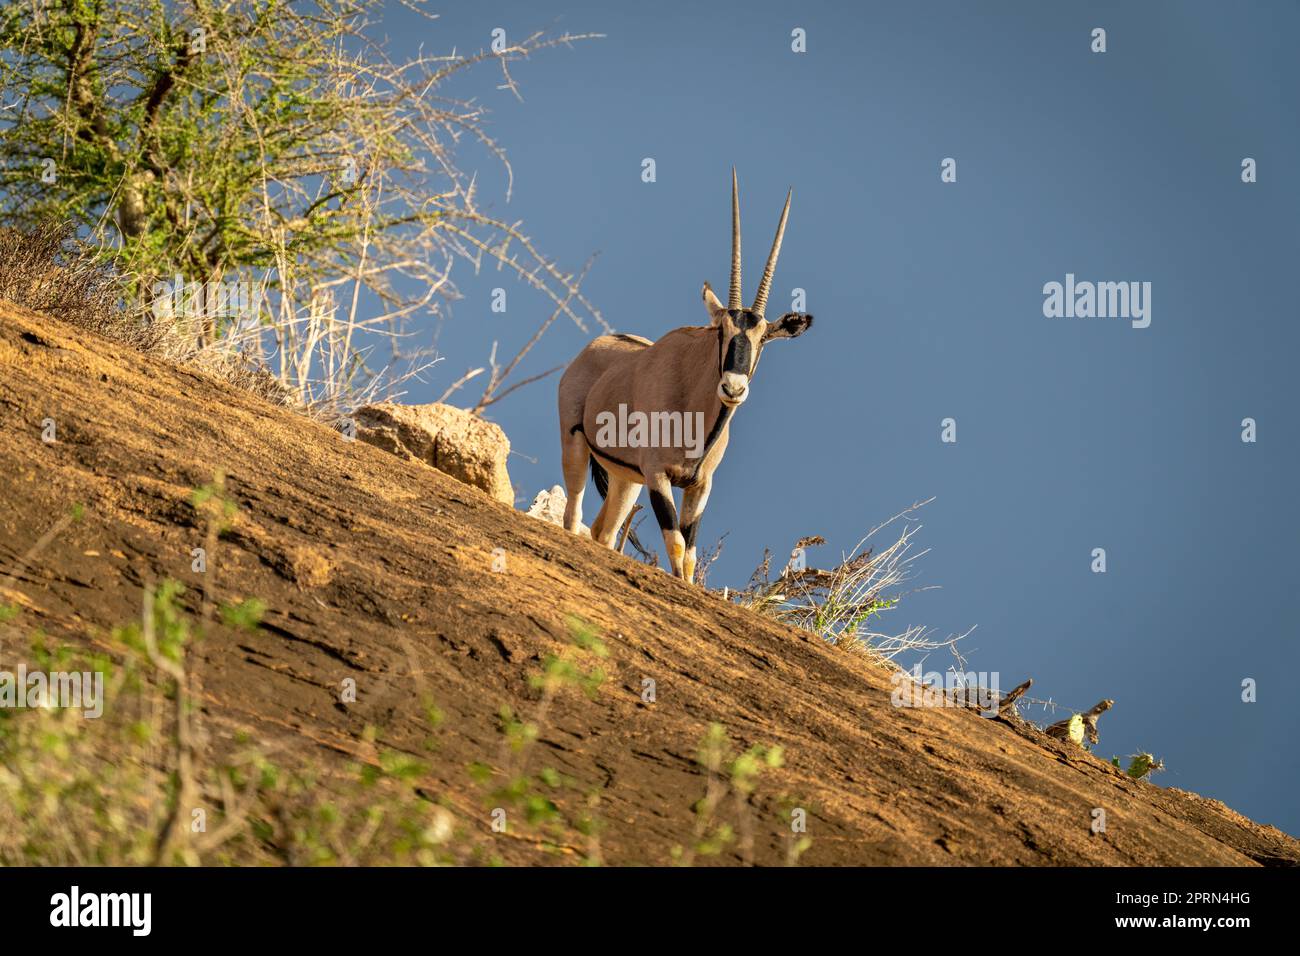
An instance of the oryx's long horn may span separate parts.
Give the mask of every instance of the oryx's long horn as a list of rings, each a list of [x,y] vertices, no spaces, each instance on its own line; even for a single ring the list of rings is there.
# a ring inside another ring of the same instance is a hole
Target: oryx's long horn
[[[761,316],[764,312],[779,255],[791,201],[792,189],[788,192],[774,240],[751,311]]]
[[[736,171],[733,166],[732,211],[732,260],[728,309],[735,310],[743,309],[742,293],[741,243],[740,212]]]

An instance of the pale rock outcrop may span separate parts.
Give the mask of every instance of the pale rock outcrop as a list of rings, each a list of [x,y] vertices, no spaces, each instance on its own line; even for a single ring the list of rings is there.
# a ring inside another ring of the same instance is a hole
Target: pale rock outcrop
[[[563,527],[563,520],[567,502],[567,496],[561,485],[555,485],[549,490],[543,490],[536,495],[526,514],[544,521]],[[579,521],[578,534],[590,536],[589,528]]]
[[[501,428],[462,409],[442,404],[407,405],[391,402],[383,402],[362,407],[353,414],[357,438],[405,459],[420,461],[458,480],[480,489],[513,508],[514,496],[507,469],[510,442]]]

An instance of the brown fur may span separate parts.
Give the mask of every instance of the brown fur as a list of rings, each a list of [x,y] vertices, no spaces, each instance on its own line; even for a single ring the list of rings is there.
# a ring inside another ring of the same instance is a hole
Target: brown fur
[[[592,362],[605,367],[586,395],[581,419],[586,437],[602,466],[632,465],[637,478],[659,472],[667,473],[672,486],[681,487],[693,483],[705,462],[687,457],[683,448],[625,447],[616,445],[602,448],[594,445],[600,429],[596,418],[601,411],[616,411],[621,402],[630,412],[678,411],[686,414],[702,412],[706,435],[724,409],[716,395],[717,375],[720,359],[718,330],[706,327],[683,327],[666,333],[658,342],[635,351],[627,350]],[[590,352],[602,352],[600,338],[587,347],[570,368],[585,365],[583,358]],[[722,456],[716,445],[707,456],[713,463]],[[724,426],[717,443],[725,448],[728,428]]]
[[[559,384],[559,414],[567,502],[564,527],[575,533],[580,523],[588,462],[594,460],[609,474],[609,486],[605,502],[590,531],[594,540],[609,547],[644,485],[648,486],[664,538],[672,573],[693,581],[696,550],[693,536],[709,496],[713,474],[727,449],[731,416],[745,399],[765,343],[774,338],[797,336],[811,325],[812,316],[790,313],[770,325],[762,315],[790,204],[788,197],[753,309],[725,308],[706,282],[702,294],[711,325],[678,327],[653,343],[635,336],[603,336],[590,343],[569,365]],[[676,413],[691,421],[693,441],[667,447],[601,442],[603,412],[618,418],[620,405],[626,416]],[[733,169],[733,299],[739,299],[739,223],[738,198]],[[683,488],[680,518],[672,497],[672,487]],[[738,342],[730,360],[726,358],[733,339]]]

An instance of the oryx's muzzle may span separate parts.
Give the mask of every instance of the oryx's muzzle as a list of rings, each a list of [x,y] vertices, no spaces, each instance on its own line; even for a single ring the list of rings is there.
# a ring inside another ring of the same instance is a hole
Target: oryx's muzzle
[[[747,375],[734,372],[725,372],[722,377],[717,390],[718,398],[726,405],[734,407],[743,403],[747,397],[749,389],[749,379]]]

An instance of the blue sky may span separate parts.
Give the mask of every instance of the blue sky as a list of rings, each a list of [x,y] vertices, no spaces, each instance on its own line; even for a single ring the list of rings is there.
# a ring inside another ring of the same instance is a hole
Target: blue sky
[[[606,38],[542,53],[514,68],[525,102],[499,90],[491,67],[459,78],[453,92],[480,97],[516,171],[510,204],[501,168],[470,150],[462,156],[501,217],[518,220],[547,253],[573,269],[599,251],[584,289],[616,329],[652,337],[703,320],[700,283],[727,284],[730,167],[739,169],[751,297],[787,186],[796,192],[769,311],[787,308],[792,288],[804,288],[817,325],[801,339],[771,345],[733,430],[699,537],[705,546],[730,531],[711,584],[743,584],[766,546],[783,553],[798,536],[821,533],[829,543],[809,559],[825,565],[886,517],[925,497],[918,584],[941,586],[907,599],[888,624],[974,632],[964,644],[971,669],[999,672],[1004,689],[1032,675],[1036,693],[1080,710],[1107,696],[1118,703],[1101,721],[1103,758],[1149,749],[1169,768],[1156,782],[1212,795],[1255,818],[1299,834],[1297,712],[1286,674],[1296,672],[1296,376],[1300,195],[1292,166],[1300,150],[1300,69],[1290,48],[1300,28],[1297,3],[698,3],[482,2],[445,7],[436,24],[418,23],[395,7],[383,25],[396,51],[485,47],[495,26],[517,39],[537,29],[606,33]],[[505,276],[458,274],[463,295],[438,339],[445,361],[405,401],[430,401],[467,368],[483,364],[493,338],[511,355],[549,311],[545,301]],[[522,503],[561,479],[553,377],[492,408],[514,445],[511,469]],[[1080,280],[1151,282],[1151,327],[1138,330],[1123,320],[1045,318],[1042,286],[1070,272]],[[572,323],[558,323],[520,371],[526,375],[572,359],[587,339]],[[505,315],[490,311],[490,289],[503,284],[511,295]],[[1258,160],[1258,183],[1241,183],[1242,158]],[[940,160],[957,159],[957,183],[940,182]],[[1107,53],[1090,52],[1092,28],[1107,30]],[[940,421],[957,420],[957,443],[940,442]],[[1258,421],[1258,442],[1241,442],[1242,418]],[[1107,573],[1091,573],[1093,548],[1106,548]],[[807,30],[807,53],[790,51],[793,28]],[[1258,681],[1258,702],[1241,702],[1244,678]],[[643,158],[656,159],[657,183],[641,182]]]

